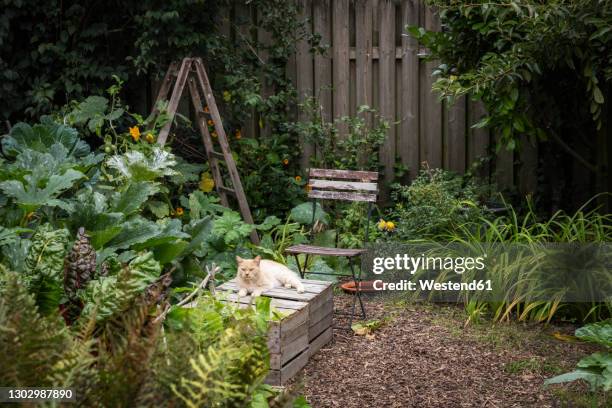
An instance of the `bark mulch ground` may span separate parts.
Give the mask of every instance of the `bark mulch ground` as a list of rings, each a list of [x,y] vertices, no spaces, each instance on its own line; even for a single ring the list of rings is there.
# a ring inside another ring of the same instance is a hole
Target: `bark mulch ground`
[[[572,334],[575,328],[571,325],[563,326],[525,325],[516,323],[494,325],[486,323],[464,327],[466,317],[458,307],[452,306],[392,302],[387,299],[373,298],[366,301],[369,320],[387,319],[383,326],[368,336],[358,336],[347,330],[334,329],[334,340],[313,356],[296,382],[313,408],[332,407],[551,407],[576,405],[561,394],[566,387],[545,388],[542,383],[546,378],[571,370],[579,359],[594,350],[590,345],[559,340],[559,334]],[[351,299],[348,295],[335,295],[336,309],[348,310]],[[346,317],[335,317],[335,327],[349,327]],[[569,387],[579,393],[586,393],[584,384]]]

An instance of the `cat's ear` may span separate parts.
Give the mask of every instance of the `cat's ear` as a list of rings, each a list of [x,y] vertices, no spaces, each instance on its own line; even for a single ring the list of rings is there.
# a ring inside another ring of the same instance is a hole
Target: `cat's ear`
[[[261,260],[261,255],[260,257],[259,255],[254,258],[254,259],[257,264],[259,264]]]
[[[239,264],[243,262],[244,260],[244,259],[238,256],[236,256],[236,262]]]

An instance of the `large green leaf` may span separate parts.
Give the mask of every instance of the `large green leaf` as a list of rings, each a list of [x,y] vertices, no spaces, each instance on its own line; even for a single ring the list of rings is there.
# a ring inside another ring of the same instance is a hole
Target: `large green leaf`
[[[131,181],[151,181],[164,176],[174,176],[179,173],[173,168],[176,164],[175,156],[171,153],[159,147],[156,147],[146,155],[142,152],[133,150],[129,151],[122,155],[115,155],[107,160],[107,165],[111,168],[115,169],[120,175]]]
[[[26,175],[24,178],[25,183],[17,180],[9,180],[0,183],[0,188],[7,196],[12,197],[19,206],[28,212],[34,211],[42,206],[59,207],[68,211],[72,209],[69,203],[56,198],[64,191],[72,187],[76,181],[84,177],[84,173],[70,169],[60,175],[52,175],[43,187],[39,186],[40,179],[35,175]]]
[[[301,224],[306,225],[310,225],[313,221],[313,204],[310,202],[305,202],[294,207],[291,211],[290,215],[292,219]],[[318,201],[315,205],[315,215],[314,220],[322,223],[327,225],[329,217],[327,213],[323,209]]]
[[[119,212],[128,215],[137,211],[147,200],[151,196],[157,193],[159,189],[156,183],[146,182],[135,182],[129,184],[127,188],[124,191],[116,193],[112,201],[110,210],[114,212]]]
[[[69,151],[72,156],[79,158],[88,155],[90,151],[89,145],[80,139],[75,129],[55,122],[49,117],[43,117],[40,124],[32,126],[25,123],[18,123],[11,128],[10,134],[2,139],[2,149],[4,154],[9,157],[14,157],[26,149],[31,149],[40,152],[47,152],[53,144],[60,143]]]
[[[603,321],[586,325],[576,330],[575,335],[579,338],[583,340],[592,342],[600,344],[610,348],[612,347],[612,318],[607,320]]]
[[[41,276],[45,276],[56,280],[61,281],[63,274],[64,259],[66,255],[70,238],[69,230],[63,229],[53,229],[50,224],[44,224],[38,228],[32,237],[28,255],[25,261],[26,270],[27,274],[33,276],[35,279]]]
[[[233,211],[231,212],[227,212],[219,218],[215,220],[213,225],[212,234],[218,237],[223,237],[224,242],[229,245],[236,244],[241,240],[249,236],[250,233],[255,226],[244,223],[239,214]]]

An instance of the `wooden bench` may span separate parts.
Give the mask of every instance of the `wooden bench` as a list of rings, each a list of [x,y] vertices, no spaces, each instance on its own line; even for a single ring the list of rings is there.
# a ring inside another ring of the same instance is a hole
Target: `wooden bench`
[[[306,364],[309,358],[332,339],[333,297],[331,282],[302,279],[305,292],[299,295],[295,289],[276,288],[263,292],[262,296],[271,297],[271,306],[284,315],[279,321],[271,321],[268,333],[268,346],[270,353],[270,372],[265,382],[272,385],[283,385],[298,373]],[[238,297],[238,287],[235,281],[231,280],[217,287],[218,297],[223,301],[235,303],[242,307],[247,307],[253,303],[251,296]]]

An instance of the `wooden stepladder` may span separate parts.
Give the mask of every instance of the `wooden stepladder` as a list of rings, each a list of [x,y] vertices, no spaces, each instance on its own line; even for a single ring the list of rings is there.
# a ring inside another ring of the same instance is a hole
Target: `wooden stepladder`
[[[172,92],[166,110],[169,119],[158,135],[158,143],[163,146],[167,140],[185,85],[188,86],[191,99],[195,111],[197,124],[202,138],[214,182],[222,205],[229,207],[228,195],[235,197],[244,221],[250,224],[254,224],[252,216],[232,154],[208,77],[201,58],[184,58],[179,68],[178,63],[172,63],[163,80],[153,108],[152,115],[159,115],[160,103],[166,100],[170,89]],[[207,124],[209,118],[212,120],[221,151],[216,151]],[[224,162],[231,182],[231,187],[225,184],[219,162]],[[254,229],[250,237],[253,244],[259,244],[259,236]],[[202,96],[209,111],[205,111],[202,101]]]

